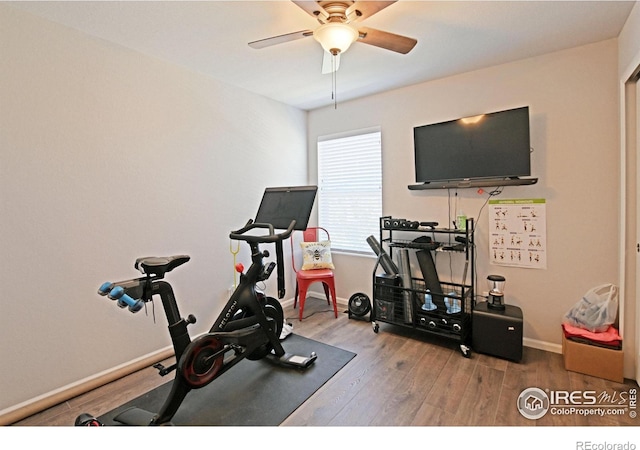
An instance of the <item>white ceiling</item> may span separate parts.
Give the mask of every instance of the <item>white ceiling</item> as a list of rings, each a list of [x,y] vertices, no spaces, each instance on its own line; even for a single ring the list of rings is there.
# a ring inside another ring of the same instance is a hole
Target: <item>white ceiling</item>
[[[4,3],[97,37],[188,68],[225,82],[303,109],[312,109],[333,103],[331,75],[321,75],[322,47],[311,37],[258,50],[248,47],[247,42],[273,36],[318,27],[318,22],[291,1],[132,1],[8,2]],[[401,0],[362,22],[364,26],[416,38],[419,42],[409,54],[404,55],[357,42],[342,56],[337,78],[337,101],[342,101],[413,84],[607,39],[618,36],[635,2],[599,1],[506,1],[411,1]]]

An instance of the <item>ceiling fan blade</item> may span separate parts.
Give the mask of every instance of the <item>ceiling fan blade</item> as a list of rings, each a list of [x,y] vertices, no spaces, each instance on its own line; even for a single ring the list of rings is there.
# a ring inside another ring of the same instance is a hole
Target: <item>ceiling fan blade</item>
[[[295,32],[254,41],[250,42],[248,45],[254,49],[258,49],[283,43],[307,37],[313,35],[313,31],[309,30],[303,30]]]
[[[358,41],[364,43],[400,53],[405,54],[412,50],[417,43],[416,39],[411,38],[371,28],[361,27],[359,30],[360,36]]]
[[[353,22],[360,21],[372,16],[387,7],[396,2],[395,0],[393,1],[357,1],[347,8],[346,13],[347,17]]]
[[[322,74],[328,74],[336,71],[339,69],[340,59],[340,54],[333,55],[328,52],[323,51]]]
[[[320,4],[316,1],[302,1],[292,0],[292,2],[298,6],[310,15],[315,18],[321,23],[325,23],[326,19],[328,19],[329,15]]]

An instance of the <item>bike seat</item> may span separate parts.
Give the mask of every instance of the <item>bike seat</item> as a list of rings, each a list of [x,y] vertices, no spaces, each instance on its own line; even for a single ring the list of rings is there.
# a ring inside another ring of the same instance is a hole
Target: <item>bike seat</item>
[[[176,256],[164,257],[145,257],[136,259],[135,268],[144,274],[163,277],[165,273],[172,271],[175,268],[189,261],[190,257],[187,255],[174,255]]]

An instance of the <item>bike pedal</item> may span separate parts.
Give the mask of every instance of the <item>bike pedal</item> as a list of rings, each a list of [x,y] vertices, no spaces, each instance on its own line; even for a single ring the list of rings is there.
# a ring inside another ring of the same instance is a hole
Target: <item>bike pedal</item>
[[[177,366],[175,364],[171,366],[167,367],[166,367],[160,363],[155,363],[152,367],[158,370],[160,375],[161,376],[165,376],[171,372],[176,369]]]

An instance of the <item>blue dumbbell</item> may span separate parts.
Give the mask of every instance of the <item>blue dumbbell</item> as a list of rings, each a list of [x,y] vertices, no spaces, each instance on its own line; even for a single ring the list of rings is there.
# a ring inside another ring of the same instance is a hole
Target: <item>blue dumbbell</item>
[[[102,296],[106,296],[113,289],[115,285],[113,283],[109,282],[105,282],[100,286],[98,290],[98,294]]]
[[[136,300],[131,297],[125,293],[124,289],[120,286],[116,286],[111,289],[108,295],[109,298],[113,300],[117,300],[118,306],[122,308],[127,307],[133,313],[137,312],[142,309],[143,303],[141,300]]]

